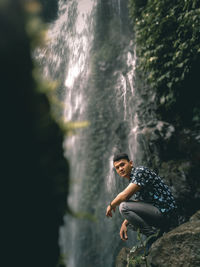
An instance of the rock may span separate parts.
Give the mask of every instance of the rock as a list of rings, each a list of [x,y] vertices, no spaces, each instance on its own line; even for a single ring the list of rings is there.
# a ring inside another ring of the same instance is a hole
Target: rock
[[[199,221],[200,223],[200,210],[198,211],[190,218],[190,222]]]
[[[191,267],[195,267],[200,266],[200,210],[195,215],[191,217],[190,221],[187,222],[167,233],[153,244],[148,255],[147,259],[149,266],[158,267],[164,267],[173,266],[180,267],[178,266]]]
[[[139,144],[137,148],[137,156],[138,160],[137,164],[146,165],[153,169],[159,169],[159,174],[170,187],[178,205],[179,223],[182,223],[189,219],[191,215],[195,213],[200,208],[199,204],[200,196],[200,188],[199,175],[200,169],[199,165],[200,153],[199,132],[197,130],[185,129],[180,129],[167,122],[159,120],[155,121],[150,119],[145,125],[141,125],[137,134],[137,143]]]
[[[146,267],[147,265],[147,259],[145,253],[143,245],[142,247],[135,248],[137,249],[134,251],[131,250],[128,256],[128,263],[126,267]]]
[[[169,185],[176,200],[178,207],[178,212],[180,219],[182,216],[181,223],[190,218],[192,214],[193,214],[199,209],[200,189],[200,185],[198,177],[199,175],[199,167],[190,160],[180,160],[180,159],[176,161],[174,160],[165,161],[167,162],[162,162],[159,173],[165,182]]]
[[[42,10],[41,14],[44,20],[44,21],[48,23],[52,21],[57,17],[58,7],[58,1],[56,0],[40,0],[37,2],[40,2],[42,6]]]
[[[160,139],[167,141],[170,140],[173,135],[175,130],[173,126],[166,122],[162,121],[157,121],[155,125],[155,122],[149,122],[149,124],[145,127],[142,129],[141,133],[145,135],[147,139],[147,140],[152,142],[157,140]]]
[[[36,26],[33,37],[26,33],[34,21],[36,2],[32,1],[10,0],[12,1],[1,1],[0,6],[1,36],[0,51],[1,97],[1,106],[2,110],[1,123],[1,154],[3,155],[1,167],[2,186],[3,190],[1,195],[4,208],[2,216],[3,220],[1,240],[4,245],[4,251],[0,261],[0,265],[16,266],[25,267],[53,267],[57,266],[60,250],[58,242],[59,229],[63,222],[63,216],[66,212],[66,203],[68,186],[69,166],[64,156],[63,143],[65,137],[59,126],[53,117],[47,96],[41,92],[46,91],[45,86],[34,75],[32,56],[33,52],[30,48],[38,37],[35,31],[39,30],[39,17],[36,18]]]
[[[125,247],[123,248],[122,248],[118,255],[116,259],[116,266],[114,267],[126,267],[128,262],[127,258],[130,251],[130,249]]]
[[[199,164],[200,158],[200,145],[199,130],[193,131],[189,129],[185,128],[180,132],[178,134],[178,141],[177,143],[178,149],[180,152],[184,157],[185,158],[191,158],[192,160],[195,164]]]
[[[141,155],[141,157],[140,161],[142,162],[146,162],[146,164],[150,166],[151,165],[159,166],[161,159],[163,160],[163,158],[168,158],[168,156],[170,152],[174,147],[173,140],[174,140],[175,128],[170,124],[166,122],[162,121],[149,121],[149,122],[146,126],[141,126],[140,129],[137,134],[137,141],[140,145],[140,153],[143,153],[141,152],[142,150],[144,155]],[[149,157],[148,155],[149,152]]]
[[[119,254],[118,254],[115,267],[146,267],[147,265],[147,258],[145,255],[144,248],[143,246],[135,247],[135,245],[132,249],[124,248],[122,248]]]

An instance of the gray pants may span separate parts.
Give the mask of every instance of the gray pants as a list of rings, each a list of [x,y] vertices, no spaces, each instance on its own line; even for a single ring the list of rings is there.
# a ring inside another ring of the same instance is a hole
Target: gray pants
[[[136,201],[128,200],[130,201],[122,202],[119,207],[119,210],[124,219],[127,219],[129,223],[133,226],[133,229],[137,231],[137,229],[139,229],[141,233],[147,236],[147,237],[151,235],[156,233],[159,229],[162,233],[168,224],[167,218],[160,212],[158,208],[157,208],[151,204],[140,201]]]

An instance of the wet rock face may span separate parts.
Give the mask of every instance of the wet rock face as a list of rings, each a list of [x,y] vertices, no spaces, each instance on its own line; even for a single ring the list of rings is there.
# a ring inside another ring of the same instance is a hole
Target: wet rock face
[[[160,164],[161,158],[162,157],[167,158],[170,150],[173,145],[173,141],[175,129],[174,126],[166,122],[162,121],[151,121],[139,131],[138,136],[138,141],[142,147],[141,147],[143,151],[146,151],[145,155],[143,155],[142,160],[147,161],[147,164],[150,165],[158,166]]]
[[[170,187],[177,202],[179,215],[181,224],[185,221],[200,208],[200,182],[199,177],[200,169],[199,165],[200,155],[200,140],[198,131],[187,129],[176,129],[175,125],[162,121],[149,121],[146,125],[142,127],[138,134],[137,138],[140,145],[140,160],[141,164],[145,165],[158,170],[159,174]]]
[[[190,221],[181,225],[170,232],[166,234],[161,238],[159,239],[152,245],[149,256],[147,258],[149,266],[160,267],[176,266],[177,267],[182,266],[191,267],[195,267],[200,266],[200,210],[195,215],[191,217]]]
[[[178,208],[179,217],[182,218],[182,222],[186,220],[199,209],[199,193],[200,189],[199,180],[199,167],[189,160],[177,160],[179,161],[169,160],[171,161],[163,162],[161,165],[160,171],[160,175],[164,177],[165,182],[170,186],[173,194],[176,199],[177,204]]]
[[[124,247],[124,249],[123,247],[117,257],[116,262],[116,267],[123,267],[127,266],[128,260],[128,255],[130,251],[130,249]]]

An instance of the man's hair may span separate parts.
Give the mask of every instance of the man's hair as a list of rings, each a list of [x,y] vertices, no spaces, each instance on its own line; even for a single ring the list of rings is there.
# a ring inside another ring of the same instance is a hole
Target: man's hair
[[[113,161],[114,162],[118,161],[122,159],[127,159],[125,160],[130,161],[128,155],[125,153],[119,153],[115,155],[114,154]]]

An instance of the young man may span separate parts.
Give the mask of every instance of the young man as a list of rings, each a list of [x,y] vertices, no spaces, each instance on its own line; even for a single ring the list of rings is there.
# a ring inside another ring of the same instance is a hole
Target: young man
[[[119,204],[119,211],[125,219],[121,225],[120,234],[121,239],[125,241],[128,239],[127,232],[127,225],[130,224],[134,230],[140,230],[140,232],[148,237],[154,234],[159,230],[161,234],[168,229],[169,230],[171,218],[174,214],[176,207],[175,201],[169,188],[156,173],[143,166],[137,167],[133,167],[133,162],[129,160],[128,154],[121,153],[114,156],[113,163],[116,171],[121,177],[125,178],[129,181],[129,185],[111,201],[106,210],[106,216],[112,217],[112,211],[114,211]],[[133,196],[135,200],[129,200]]]

